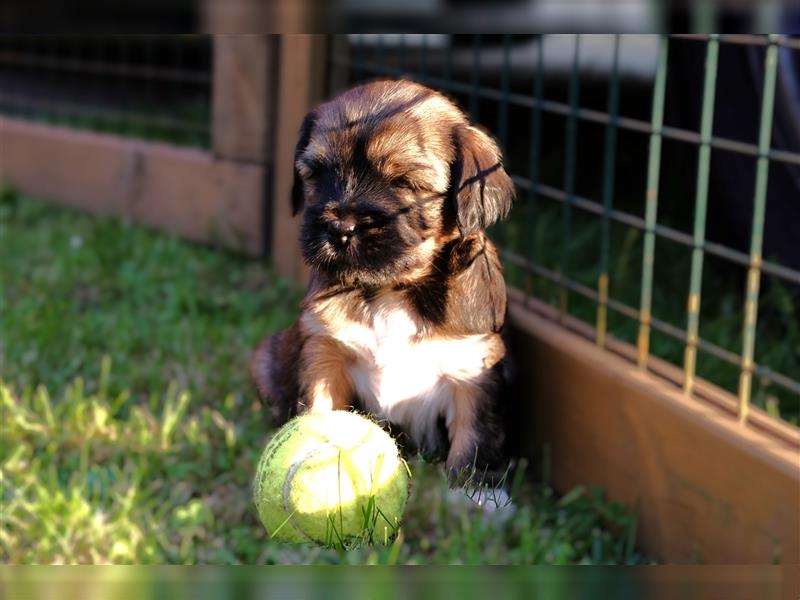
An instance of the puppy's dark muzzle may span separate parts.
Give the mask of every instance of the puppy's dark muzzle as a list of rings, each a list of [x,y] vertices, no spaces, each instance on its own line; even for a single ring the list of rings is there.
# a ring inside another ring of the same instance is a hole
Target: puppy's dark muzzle
[[[342,219],[337,219],[329,222],[327,226],[330,239],[335,245],[343,247],[349,244],[355,232],[356,226],[355,218],[350,217],[346,217]]]

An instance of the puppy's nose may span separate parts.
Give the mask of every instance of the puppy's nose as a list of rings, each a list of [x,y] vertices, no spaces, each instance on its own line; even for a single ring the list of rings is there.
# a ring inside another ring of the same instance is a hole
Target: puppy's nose
[[[328,226],[329,232],[333,240],[343,245],[348,243],[354,232],[356,227],[355,218],[348,216],[330,222]]]

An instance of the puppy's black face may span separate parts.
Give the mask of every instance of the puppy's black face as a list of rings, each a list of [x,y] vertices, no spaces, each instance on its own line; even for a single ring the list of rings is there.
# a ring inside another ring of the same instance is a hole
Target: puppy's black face
[[[305,207],[301,235],[304,257],[310,265],[343,281],[357,284],[378,285],[400,277],[425,259],[424,242],[436,234],[444,204],[442,194],[434,190],[416,189],[410,181],[382,171],[365,153],[367,132],[358,132],[352,145],[322,161],[302,162],[300,168],[306,185],[310,191],[310,198]]]
[[[338,281],[352,285],[381,286],[414,278],[429,268],[438,249],[448,238],[483,228],[507,211],[511,200],[511,183],[500,165],[496,146],[486,135],[468,125],[463,114],[445,98],[423,86],[403,81],[372,83],[352,89],[310,113],[303,126],[296,154],[294,210],[304,209],[301,236],[303,254],[309,265]]]

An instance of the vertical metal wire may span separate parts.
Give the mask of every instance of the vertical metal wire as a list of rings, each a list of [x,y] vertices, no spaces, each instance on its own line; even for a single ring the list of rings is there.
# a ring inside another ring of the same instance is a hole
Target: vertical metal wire
[[[656,76],[653,93],[649,155],[647,179],[644,245],[641,290],[639,331],[637,341],[637,363],[640,369],[646,369],[649,351],[652,310],[652,294],[655,244],[655,229],[657,213],[661,147],[667,69],[668,37],[663,33],[660,38]]]
[[[569,253],[571,238],[571,211],[574,198],[574,187],[576,156],[577,116],[579,105],[579,75],[580,35],[575,35],[573,61],[569,89],[569,101],[570,109],[567,119],[565,135],[565,156],[564,179],[565,201],[562,206],[562,235],[561,252],[559,268],[559,318],[563,321],[567,313],[568,293],[568,287],[566,283],[569,278]]]
[[[503,154],[507,155],[508,149],[508,121],[510,86],[510,58],[511,38],[511,34],[504,34],[502,42],[503,56],[501,75],[501,99],[499,103],[498,111],[497,134],[500,147]],[[496,239],[501,247],[506,244],[505,224],[501,222],[495,225]]]
[[[501,100],[498,112],[498,137],[502,150],[507,150],[508,115],[509,109],[510,79],[510,58],[511,38],[511,34],[504,34],[502,46],[503,50],[503,58],[501,76]]]
[[[692,256],[689,293],[687,303],[687,331],[684,361],[684,391],[687,395],[692,392],[696,368],[700,306],[701,300],[703,265],[709,177],[711,149],[711,141],[713,126],[719,43],[718,35],[712,35],[707,43],[701,117],[700,140],[696,186],[695,209]]]
[[[408,68],[407,60],[407,56],[406,39],[405,34],[399,34],[398,48],[397,53],[399,59],[398,62],[398,66],[401,70],[402,73],[405,73]]]
[[[17,117],[30,118],[34,116],[33,111],[28,107],[16,102],[10,101],[9,108],[12,114]],[[30,43],[27,39],[14,36],[11,40],[10,50],[13,52],[18,52],[24,55],[32,50],[27,47]],[[29,69],[22,66],[13,65],[14,73],[21,78],[23,85],[27,85],[28,80],[30,76]],[[55,37],[46,38],[51,42],[45,45],[46,52],[50,52],[52,47],[58,43]],[[51,116],[45,113],[45,117],[49,119]]]
[[[363,58],[364,60],[363,39],[364,34],[359,34],[353,39],[352,43],[354,60],[352,61],[353,71],[357,82],[359,82],[363,79],[364,75]]]
[[[17,105],[16,110],[20,116],[35,119],[41,119],[46,122],[56,120],[64,116],[56,111],[51,111],[47,105],[39,109]],[[17,41],[17,48],[21,53],[35,56],[40,38],[37,36],[24,36]],[[59,37],[51,37],[52,43],[43,45],[41,49],[45,52],[45,56],[58,56]],[[34,71],[30,68],[26,68],[22,70],[24,79],[26,86],[30,84],[29,79]],[[45,36],[43,39],[48,40]]]
[[[449,34],[449,37],[447,45],[445,61],[444,68],[444,77],[448,83],[452,81],[453,71],[453,46],[455,39],[455,34]]]
[[[470,114],[473,121],[477,121],[479,117],[478,111],[479,111],[480,74],[481,64],[481,51],[482,37],[480,33],[473,35],[473,54],[472,77],[472,90],[470,98]]]
[[[119,57],[120,64],[124,67],[130,65],[130,45],[125,38],[121,36],[117,36],[116,41],[118,45]],[[133,129],[128,115],[128,111],[122,111],[122,116],[118,117],[118,125],[123,133],[130,134]],[[120,97],[126,99],[130,97],[130,92],[129,79],[120,75],[118,78]]]
[[[100,89],[97,83],[97,77],[75,70],[76,78],[80,80],[77,87],[78,91],[75,101],[78,107],[76,119],[80,122],[79,126],[88,129],[96,128],[103,123],[104,118],[94,111],[82,110],[88,107],[99,108],[96,96],[96,90]],[[93,55],[96,39],[86,38],[76,43],[74,58],[86,64],[92,63],[95,59]]]
[[[603,209],[601,225],[601,238],[600,271],[597,284],[598,288],[598,302],[596,316],[596,342],[599,347],[604,347],[607,331],[607,320],[609,285],[609,266],[611,214],[613,203],[617,131],[619,111],[619,57],[620,35],[615,33],[614,40],[611,77],[609,84],[607,102],[607,110],[609,114],[609,122],[606,128],[604,145],[603,184]]]
[[[690,32],[702,34],[714,30],[719,22],[717,11],[717,2],[712,0],[697,0],[690,5]]]
[[[154,78],[148,77],[145,84],[147,111],[162,112],[156,107],[160,107],[159,95]],[[149,37],[145,39],[144,62],[147,68],[153,68],[157,63],[158,50],[157,45],[158,41],[158,37]],[[159,126],[149,122],[143,122],[142,125],[145,135],[152,136],[157,136],[161,133]]]
[[[97,60],[101,61],[105,55],[104,37],[99,35],[88,41],[87,40],[86,59],[87,63]],[[88,91],[92,104],[96,104],[102,96],[104,80],[101,76],[90,77],[91,85]],[[114,120],[98,111],[98,114],[93,119],[89,119],[88,127],[101,131],[105,128],[113,125]]]
[[[738,414],[740,422],[746,422],[750,404],[754,361],[754,352],[759,298],[765,209],[768,179],[769,161],[768,155],[771,142],[776,81],[778,50],[777,43],[779,36],[770,34],[766,52],[758,144],[758,154],[755,183],[753,216],[745,303],[740,377],[738,395],[739,399]]]
[[[183,72],[182,39],[178,36],[173,36],[169,38],[170,44],[170,50],[172,54],[173,67],[177,73]],[[177,106],[181,101],[182,91],[183,87],[181,79],[176,77],[173,81],[171,90],[172,100]],[[202,141],[204,134],[192,129],[190,134],[192,138],[192,143],[198,143],[198,137]],[[196,119],[192,116],[192,122]],[[189,114],[193,115],[193,111]]]
[[[376,53],[376,60],[379,65],[384,65],[384,34],[377,34]]]
[[[423,79],[427,76],[428,66],[428,34],[421,34],[422,38],[421,40],[420,59],[420,74]]]
[[[532,141],[532,146],[530,151],[528,172],[531,183],[527,195],[528,217],[528,251],[527,256],[531,264],[535,264],[536,224],[537,197],[539,181],[540,148],[541,134],[541,119],[543,95],[543,79],[544,63],[543,58],[544,36],[540,34],[537,41],[537,63],[533,86],[533,94],[536,100],[532,113],[530,134]],[[532,297],[533,289],[533,272],[529,268],[525,273],[526,295]]]
[[[59,110],[60,107],[54,107],[54,112],[59,121],[63,119],[64,122],[58,123],[63,125],[80,126],[80,122],[75,116],[73,112],[73,107],[79,103],[76,99],[77,95],[76,90],[80,88],[80,78],[79,73],[73,71],[65,73],[65,79],[64,96],[69,99],[69,105]],[[73,43],[68,39],[64,39],[60,36],[55,36],[56,43],[53,48],[55,56],[66,56],[70,58],[74,58]],[[34,109],[33,114],[35,115],[37,111]],[[31,49],[35,52],[35,46]]]

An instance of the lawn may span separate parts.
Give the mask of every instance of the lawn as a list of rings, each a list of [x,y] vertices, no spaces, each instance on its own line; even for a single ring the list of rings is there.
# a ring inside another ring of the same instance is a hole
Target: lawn
[[[441,468],[412,460],[413,482],[404,524],[394,545],[341,550],[281,544],[267,537],[250,502],[250,480],[259,454],[272,432],[247,377],[247,354],[260,337],[292,322],[302,290],[273,274],[263,262],[198,246],[117,220],[92,217],[4,191],[0,199],[0,275],[2,279],[0,386],[3,418],[0,439],[0,556],[4,562],[23,563],[470,564],[507,564],[638,563],[648,561],[634,547],[636,520],[629,511],[603,499],[602,490],[577,488],[560,497],[543,481],[515,485],[516,510],[508,520],[489,517],[464,496],[448,493]]]

